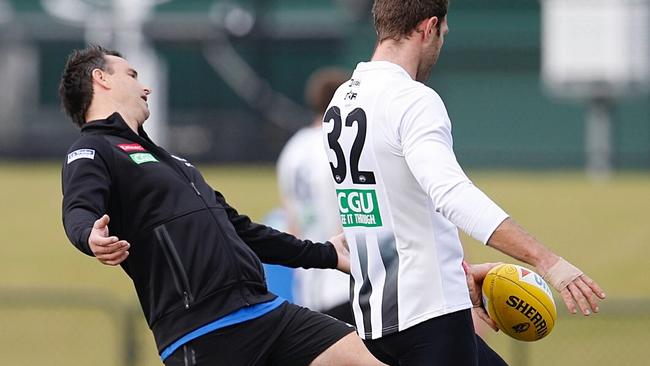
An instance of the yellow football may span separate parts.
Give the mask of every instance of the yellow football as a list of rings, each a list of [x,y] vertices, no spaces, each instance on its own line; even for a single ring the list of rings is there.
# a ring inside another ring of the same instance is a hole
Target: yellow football
[[[500,330],[513,338],[523,341],[535,341],[543,338],[551,332],[557,320],[557,311],[550,288],[540,275],[524,267],[512,264],[501,264],[490,270],[485,278],[482,286],[484,305],[489,315],[496,323]]]

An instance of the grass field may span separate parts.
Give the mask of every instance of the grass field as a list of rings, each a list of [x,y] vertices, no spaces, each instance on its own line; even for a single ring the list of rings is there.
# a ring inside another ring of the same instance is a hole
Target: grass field
[[[609,296],[600,313],[591,319],[568,318],[565,308],[558,302],[561,319],[549,338],[533,344],[512,343],[502,334],[488,335],[488,341],[513,365],[522,364],[521,357],[529,356],[531,365],[610,365],[647,365],[645,353],[650,345],[650,302],[628,302],[637,299],[650,299],[650,285],[647,274],[650,252],[650,173],[629,173],[615,176],[609,182],[589,182],[580,172],[470,172],[473,180],[519,222],[544,242],[578,265],[601,284]],[[99,265],[94,259],[84,256],[68,243],[61,228],[59,164],[12,163],[0,163],[0,220],[2,239],[0,248],[0,354],[5,365],[121,365],[122,323],[112,317],[118,309],[110,306],[113,302],[131,304],[136,298],[130,282],[120,269]],[[240,211],[258,220],[278,203],[273,167],[266,166],[229,167],[201,166],[202,170],[211,184],[226,195],[228,201]],[[104,304],[108,307],[106,312],[67,305],[45,306],[42,302],[28,306],[17,302],[16,290],[33,295],[47,290],[62,302],[72,301],[76,291],[94,291],[84,297],[87,301]],[[160,365],[151,336],[142,320],[136,333],[140,345],[138,365]],[[464,237],[466,251],[472,261],[510,261],[505,256]]]

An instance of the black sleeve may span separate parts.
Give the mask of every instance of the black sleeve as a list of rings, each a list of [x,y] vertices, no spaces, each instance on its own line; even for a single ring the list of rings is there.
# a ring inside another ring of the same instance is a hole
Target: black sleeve
[[[332,243],[317,243],[307,240],[301,240],[292,235],[274,229],[270,227],[252,222],[247,216],[241,215],[232,207],[226,201],[222,194],[215,191],[217,201],[224,207],[230,220],[238,235],[258,256],[264,263],[277,264],[295,268],[299,267],[308,268],[336,268],[338,261],[337,253]]]
[[[73,146],[68,153],[62,172],[62,180],[63,202],[62,206],[63,216],[63,223],[66,234],[70,241],[80,250],[88,255],[93,256],[88,243],[88,239],[94,222],[105,213],[108,203],[111,180],[105,158],[109,155],[101,152],[99,138],[82,137]]]

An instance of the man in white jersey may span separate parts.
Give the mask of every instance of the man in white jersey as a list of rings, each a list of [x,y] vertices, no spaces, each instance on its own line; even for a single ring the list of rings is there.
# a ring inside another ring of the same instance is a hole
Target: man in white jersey
[[[359,64],[350,80],[338,89],[325,114],[323,127],[324,139],[336,190],[340,214],[349,247],[353,284],[352,307],[358,332],[374,355],[384,362],[393,365],[468,365],[505,363],[474,334],[470,309],[481,305],[476,297],[470,298],[462,266],[463,254],[457,227],[478,240],[534,267],[561,295],[568,309],[575,314],[577,305],[585,316],[598,310],[598,299],[606,297],[598,285],[578,269],[555,254],[527,233],[468,179],[456,160],[452,146],[451,123],[444,105],[437,93],[423,84],[437,60],[447,31],[447,0],[375,0],[373,13],[378,42],[371,62]]]
[[[342,231],[328,166],[325,151],[322,146],[321,127],[324,113],[337,88],[350,77],[349,73],[335,68],[324,68],[318,70],[311,75],[306,84],[305,97],[307,104],[315,114],[315,118],[310,125],[299,130],[284,146],[277,163],[277,175],[280,193],[287,220],[288,232],[297,236],[326,240]],[[297,268],[294,272],[294,301],[298,304],[334,317],[347,323],[354,323],[349,302],[349,276],[339,271],[312,269],[308,270]]]

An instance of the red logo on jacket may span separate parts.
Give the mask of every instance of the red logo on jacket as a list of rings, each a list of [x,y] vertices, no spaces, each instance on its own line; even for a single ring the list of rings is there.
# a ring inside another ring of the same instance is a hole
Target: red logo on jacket
[[[139,151],[146,151],[140,144],[134,143],[132,144],[118,144],[117,146],[121,149],[126,152]]]

